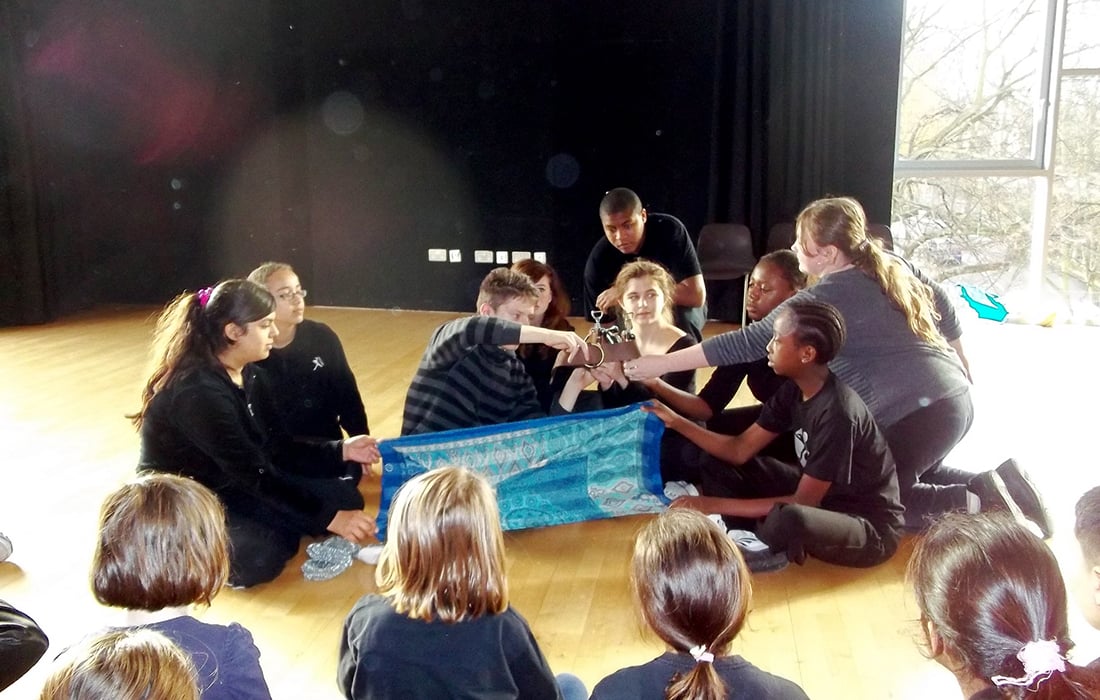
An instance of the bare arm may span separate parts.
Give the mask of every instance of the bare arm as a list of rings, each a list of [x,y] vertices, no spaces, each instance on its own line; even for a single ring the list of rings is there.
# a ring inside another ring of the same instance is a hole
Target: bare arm
[[[709,366],[701,345],[696,345],[668,354],[641,357],[624,363],[624,372],[627,378],[634,381],[656,378],[670,372],[689,370]]]
[[[644,411],[652,413],[662,420],[668,428],[678,432],[709,454],[713,456],[736,465],[744,464],[764,447],[776,438],[777,434],[766,430],[757,424],[753,424],[740,435],[736,436],[723,435],[706,429],[676,413],[660,402],[656,401],[651,404],[643,407]]]
[[[699,274],[684,279],[676,285],[673,297],[674,302],[678,305],[688,307],[699,307],[703,306],[706,300],[706,291],[703,276]]]
[[[693,420],[704,421],[710,420],[714,414],[710,406],[702,397],[681,390],[658,378],[644,382],[647,387],[660,399],[676,412]]]

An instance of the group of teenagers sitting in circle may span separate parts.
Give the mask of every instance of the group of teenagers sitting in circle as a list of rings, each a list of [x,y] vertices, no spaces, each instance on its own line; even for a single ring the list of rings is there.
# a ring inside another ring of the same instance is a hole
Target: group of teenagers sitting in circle
[[[495,424],[639,402],[667,426],[660,458],[665,482],[692,484],[637,536],[632,579],[641,614],[671,650],[650,663],[615,673],[594,687],[595,698],[806,697],[796,685],[761,671],[728,651],[750,604],[749,568],[764,570],[809,558],[866,568],[891,558],[906,527],[926,530],[910,566],[928,652],[957,674],[965,691],[987,698],[1014,687],[1035,697],[1089,697],[1100,688],[1100,675],[1068,663],[1065,594],[1047,546],[1022,524],[1028,519],[1047,538],[1052,530],[1039,494],[1015,460],[977,475],[942,463],[970,428],[973,415],[961,325],[943,288],[869,238],[863,208],[852,198],[817,199],[798,214],[794,246],[763,257],[752,272],[746,304],[750,325],[699,342],[705,292],[691,240],[674,216],[647,213],[636,194],[621,187],[606,194],[599,211],[606,236],[594,247],[585,270],[585,299],[632,334],[640,356],[620,362],[592,362],[590,347],[569,323],[569,296],[554,269],[530,259],[490,272],[481,284],[475,315],[448,322],[434,330],[406,395],[402,435]],[[140,478],[107,500],[93,578],[97,599],[134,611],[142,632],[113,631],[84,656],[119,654],[120,647],[166,651],[149,633],[157,629],[188,651],[188,639],[208,650],[196,666],[202,697],[267,697],[255,646],[241,627],[205,625],[185,616],[186,605],[207,604],[224,583],[244,588],[274,579],[298,550],[302,536],[338,535],[358,544],[371,541],[376,531],[357,484],[381,457],[340,342],[328,326],[304,319],[305,291],[290,265],[267,262],[248,276],[175,298],[158,320],[150,376],[133,419],[141,434]],[[495,497],[481,476],[446,467],[418,476],[400,488],[375,573],[379,592],[363,598],[347,616],[337,678],[347,698],[424,698],[500,693],[501,697],[587,697],[579,678],[552,675],[525,621],[509,607]],[[745,378],[761,406],[725,409]],[[178,540],[144,552],[140,531]],[[697,396],[694,369],[718,366]],[[58,683],[75,683],[72,665]]]

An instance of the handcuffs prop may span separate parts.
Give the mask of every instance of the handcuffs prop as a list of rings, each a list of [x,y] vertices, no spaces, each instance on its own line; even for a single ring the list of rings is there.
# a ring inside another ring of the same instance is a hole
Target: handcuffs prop
[[[602,324],[603,312],[597,309],[590,312],[595,323],[584,338],[585,344],[598,350],[599,360],[595,362],[588,362],[589,355],[587,350],[581,364],[588,369],[593,369],[602,366],[605,361],[621,361],[635,359],[640,356],[633,332],[627,328],[621,329],[616,325],[606,326]]]

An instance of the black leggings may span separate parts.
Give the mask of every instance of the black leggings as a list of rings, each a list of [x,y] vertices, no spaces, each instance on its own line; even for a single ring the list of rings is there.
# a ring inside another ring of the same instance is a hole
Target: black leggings
[[[905,507],[907,525],[919,527],[925,518],[956,510],[965,510],[967,503],[967,484],[973,473],[943,465],[943,460],[968,432],[973,422],[973,404],[968,390],[960,395],[943,399],[909,414],[883,431],[897,466],[900,499]]]
[[[318,534],[305,524],[305,518],[290,518],[273,510],[261,509],[246,514],[229,509],[227,515],[230,548],[230,585],[249,587],[272,580],[280,574],[289,560],[297,553],[301,536]],[[354,480],[284,476],[288,480],[320,499],[328,509],[345,510],[361,510],[364,505],[363,498],[356,488]]]
[[[725,521],[730,527],[753,530],[772,550],[785,552],[791,561],[801,564],[808,555],[833,564],[856,567],[867,567],[877,565],[892,556],[897,546],[897,535],[891,528],[879,528],[863,517],[816,507],[793,504],[776,504],[763,520],[727,517]],[[796,466],[767,457],[758,457],[739,467],[713,459],[705,466],[702,491],[705,495],[729,498],[753,498],[785,496],[795,493],[802,475],[801,469]]]

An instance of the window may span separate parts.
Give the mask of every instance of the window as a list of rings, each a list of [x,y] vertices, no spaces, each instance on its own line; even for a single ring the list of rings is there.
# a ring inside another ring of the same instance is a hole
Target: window
[[[1100,0],[1034,0],[965,2],[938,0],[907,0],[892,222],[896,249],[942,282],[974,285],[999,295],[1016,317],[1041,319],[1053,312],[1076,321],[1100,323],[1100,148],[1100,44],[1088,30],[1100,21]]]

